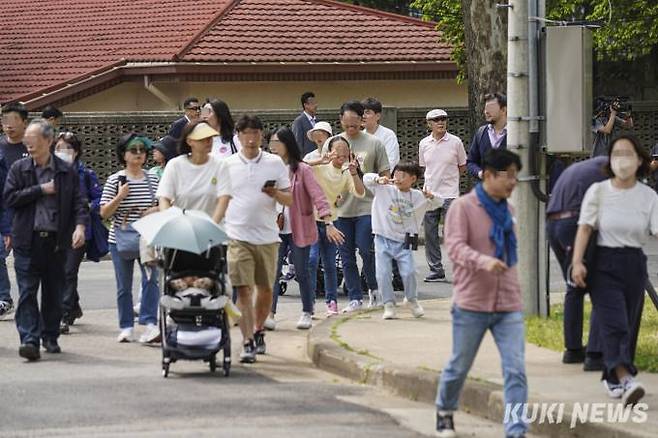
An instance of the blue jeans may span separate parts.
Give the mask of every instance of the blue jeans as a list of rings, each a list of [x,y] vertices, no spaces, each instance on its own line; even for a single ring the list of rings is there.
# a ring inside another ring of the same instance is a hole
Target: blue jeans
[[[11,286],[9,279],[8,272],[6,264],[6,260],[7,254],[3,242],[0,242],[0,301],[13,302],[10,294]]]
[[[337,302],[337,279],[336,260],[337,246],[327,239],[326,230],[326,226],[324,222],[317,222],[317,225],[319,237],[317,242],[311,246],[309,258],[310,278],[310,287],[312,291],[316,291],[317,287],[317,272],[320,258],[322,261],[324,278],[325,300],[327,304],[332,300]]]
[[[375,247],[376,269],[376,276],[379,290],[382,294],[384,303],[390,302],[395,303],[393,285],[392,260],[397,261],[400,276],[403,282],[405,295],[408,301],[415,301],[417,298],[417,285],[415,267],[412,250],[404,248],[404,242],[398,242],[376,234],[374,240]]]
[[[487,330],[491,330],[501,357],[504,382],[504,403],[510,404],[513,410],[515,405],[527,403],[528,391],[524,359],[525,342],[524,337],[524,324],[522,312],[474,312],[452,306],[452,356],[441,373],[436,402],[437,409],[443,411],[455,411],[458,406],[459,396],[478,349]],[[509,422],[504,424],[506,435],[521,435],[527,431],[527,425],[520,417],[518,422]],[[519,413],[524,409],[518,408]]]
[[[370,215],[348,218],[338,218],[336,222],[337,228],[344,234],[345,242],[339,246],[345,281],[350,301],[355,300],[362,300],[363,295],[356,258],[355,252],[357,248],[363,261],[363,268],[367,284],[369,289],[374,290],[378,288],[375,272],[375,264],[373,238]]]
[[[132,289],[134,264],[135,260],[127,260],[122,258],[119,254],[115,244],[110,244],[109,247],[112,260],[114,266],[117,289],[117,302],[119,321],[119,326],[121,329],[132,328],[134,324],[133,309],[133,300]],[[141,273],[141,300],[140,307],[139,324],[157,324],[157,318],[159,299],[158,268],[145,266],[138,262]]]
[[[62,315],[62,293],[64,282],[64,272],[65,252],[56,250],[57,244],[55,236],[41,237],[35,234],[29,251],[14,250],[14,264],[19,292],[18,304],[16,309],[15,320],[21,343],[29,343],[40,346],[40,339],[56,340],[59,336],[59,326]],[[41,287],[41,307],[39,308],[37,295]]]
[[[291,261],[295,268],[295,278],[299,285],[301,299],[303,308],[302,311],[313,314],[314,309],[315,291],[311,288],[309,278],[309,260],[310,246],[300,248],[295,245],[292,238],[292,234],[278,234],[282,241],[279,247],[277,270],[273,287],[273,294],[272,313],[276,313],[276,309],[280,290],[280,279],[283,261],[290,250],[290,255]]]

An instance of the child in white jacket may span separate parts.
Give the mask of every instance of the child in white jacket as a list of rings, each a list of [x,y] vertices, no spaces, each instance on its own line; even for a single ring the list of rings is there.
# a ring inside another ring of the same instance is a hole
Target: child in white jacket
[[[384,319],[396,319],[395,301],[392,283],[392,259],[397,262],[404,287],[406,297],[414,317],[422,317],[424,312],[417,299],[417,288],[415,267],[412,250],[417,249],[419,231],[426,211],[438,208],[443,204],[443,200],[427,192],[411,188],[421,174],[421,169],[417,164],[410,162],[401,162],[394,168],[392,179],[372,173],[364,174],[364,185],[375,195],[372,207],[372,229],[375,236],[376,277],[384,302]]]

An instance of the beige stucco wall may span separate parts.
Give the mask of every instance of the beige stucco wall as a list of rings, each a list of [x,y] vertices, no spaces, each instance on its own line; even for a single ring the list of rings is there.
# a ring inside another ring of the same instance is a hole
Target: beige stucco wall
[[[467,107],[467,84],[458,84],[453,80],[409,80],[407,81],[335,81],[313,82],[235,82],[213,83],[154,83],[155,87],[172,103],[169,105],[145,88],[142,83],[127,82],[62,107],[62,111],[140,111],[173,110],[188,96],[196,96],[203,100],[206,97],[218,97],[225,101],[234,110],[267,109],[294,109],[300,107],[299,98],[304,91],[312,90],[316,95],[321,108],[336,108],[347,99],[360,99],[370,96],[378,97],[385,106],[400,107]]]

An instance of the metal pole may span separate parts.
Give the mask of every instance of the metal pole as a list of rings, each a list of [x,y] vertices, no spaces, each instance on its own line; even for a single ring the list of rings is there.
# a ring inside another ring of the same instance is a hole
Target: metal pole
[[[512,0],[510,3],[512,7],[508,9],[508,111],[507,144],[509,149],[519,154],[524,168],[519,174],[519,183],[512,197],[512,202],[515,207],[519,233],[518,239],[519,260],[518,267],[520,284],[522,289],[526,314],[539,314],[540,307],[539,292],[540,288],[538,235],[539,229],[539,202],[533,191],[532,184],[536,177],[531,171],[529,149],[531,141],[530,134],[529,64],[528,49],[528,6],[529,0]]]

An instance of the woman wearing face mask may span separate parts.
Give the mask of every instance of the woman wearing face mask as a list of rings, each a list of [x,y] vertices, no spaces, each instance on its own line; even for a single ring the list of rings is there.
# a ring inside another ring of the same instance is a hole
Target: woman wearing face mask
[[[78,138],[71,132],[63,132],[58,135],[55,145],[54,155],[71,164],[78,170],[81,193],[85,194],[89,203],[90,214],[99,215],[102,188],[99,184],[97,174],[81,161],[82,151],[82,145]],[[69,333],[69,326],[74,324],[75,320],[82,317],[83,313],[80,304],[80,299],[78,291],[78,271],[86,250],[85,246],[75,249],[69,247],[66,251],[65,274],[65,281],[62,306],[63,316],[60,325],[60,332],[64,334]],[[92,236],[91,226],[86,226],[86,241],[90,240]]]
[[[602,379],[609,396],[613,398],[621,398],[624,405],[633,405],[645,395],[644,387],[633,377],[638,373],[633,363],[644,299],[644,292],[647,279],[647,259],[642,250],[648,236],[658,234],[658,195],[649,187],[637,180],[649,174],[650,157],[637,138],[630,135],[621,135],[612,141],[609,152],[608,179],[594,184],[587,190],[581,208],[572,262],[572,279],[581,288],[589,286],[591,298],[596,314],[603,346],[605,368]],[[595,254],[592,266],[585,266],[582,260],[593,229],[598,229]]]

